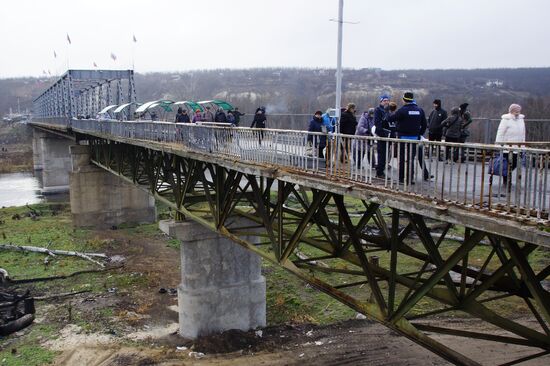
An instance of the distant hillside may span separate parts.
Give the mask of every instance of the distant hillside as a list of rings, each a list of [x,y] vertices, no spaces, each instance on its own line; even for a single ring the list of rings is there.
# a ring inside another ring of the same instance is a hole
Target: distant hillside
[[[345,70],[343,81],[343,103],[355,102],[361,110],[376,105],[378,96],[385,91],[399,101],[403,91],[412,90],[416,94],[418,103],[429,111],[434,98],[442,99],[444,108],[448,109],[463,102],[468,102],[474,116],[497,118],[506,111],[511,102],[521,103],[528,118],[550,118],[550,68],[530,68],[526,69],[433,70],[403,70],[385,71],[377,69]],[[286,113],[293,114],[310,114],[317,109],[324,110],[334,104],[335,70],[328,69],[264,68],[241,70],[208,70],[177,73],[153,73],[136,75],[136,86],[139,101],[144,101],[162,98],[177,100],[200,100],[216,98],[227,99],[243,111],[251,113],[258,105],[266,105],[268,114]],[[8,113],[9,107],[15,108],[18,97],[22,108],[31,108],[33,99],[52,83],[55,79],[21,78],[0,80],[0,114]],[[274,126],[288,128],[304,128],[304,122],[280,118]]]

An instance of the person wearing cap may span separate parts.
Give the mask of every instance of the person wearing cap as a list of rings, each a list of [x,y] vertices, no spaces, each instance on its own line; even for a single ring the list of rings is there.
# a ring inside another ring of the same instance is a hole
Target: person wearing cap
[[[448,117],[447,111],[442,108],[441,104],[442,104],[440,99],[435,99],[433,102],[433,106],[434,108],[430,114],[428,120],[428,128],[429,136],[428,134],[429,141],[441,141],[443,133],[443,127],[441,126],[442,122]]]
[[[406,143],[407,140],[414,141],[420,140],[420,136],[424,134],[427,127],[427,123],[424,111],[415,103],[413,92],[405,92],[403,96],[404,105],[393,114],[388,117],[388,122],[395,122],[397,136],[400,140],[404,140],[399,149],[399,180],[401,183],[414,184],[414,170],[416,157],[417,143]],[[405,167],[405,160],[407,160],[407,164]]]
[[[202,121],[202,117],[201,110],[197,108],[193,117],[192,120],[193,123],[200,122]]]
[[[366,111],[364,111],[357,125],[355,133],[356,136],[372,136],[372,129],[374,125],[374,108],[370,108]],[[371,141],[367,140],[356,140],[353,157],[356,166],[359,170],[361,167],[362,161],[365,157],[369,158],[369,149]]]
[[[386,94],[384,94],[379,97],[379,106],[375,109],[373,121],[375,129],[374,135],[381,137],[390,137],[392,132],[388,123],[390,97]],[[377,157],[376,176],[379,178],[385,178],[387,145],[387,141],[383,141],[377,140]]]
[[[521,112],[521,106],[518,104],[511,104],[509,107],[509,113],[502,115],[498,128],[496,137],[495,144],[502,144],[519,143],[517,144],[512,144],[513,147],[521,146],[526,140],[526,131],[524,119],[525,117]],[[516,152],[505,151],[504,157],[507,163],[501,162],[501,166],[511,163],[509,166],[509,172],[504,167],[502,173],[504,186],[508,184],[508,177],[517,166],[518,162],[518,153]],[[507,187],[510,189],[511,185]]]
[[[324,159],[324,154],[323,150],[325,149],[326,145],[326,134],[321,135],[315,134],[308,134],[307,140],[309,146],[315,147],[317,151],[317,156],[322,159]],[[314,132],[323,133],[323,124],[322,111],[316,111],[312,119],[309,124],[308,132]]]
[[[187,115],[187,110],[180,107],[179,107],[177,111],[176,118],[176,123],[186,123],[190,122],[190,119],[188,113]]]

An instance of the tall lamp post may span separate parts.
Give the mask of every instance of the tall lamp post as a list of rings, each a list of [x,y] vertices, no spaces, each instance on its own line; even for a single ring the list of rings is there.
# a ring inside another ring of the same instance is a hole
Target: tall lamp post
[[[343,0],[339,0],[338,25],[338,33],[337,56],[336,85],[336,94],[335,113],[336,121],[335,132],[338,133],[340,132],[341,103],[342,85],[342,49],[343,27]]]

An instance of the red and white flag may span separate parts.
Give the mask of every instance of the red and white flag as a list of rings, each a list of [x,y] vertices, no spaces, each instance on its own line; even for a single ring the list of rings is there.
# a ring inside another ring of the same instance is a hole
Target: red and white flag
[[[115,54],[111,52],[111,56],[110,54],[111,59],[113,59],[113,61],[116,61],[117,58]]]
[[[71,39],[69,36],[68,32],[66,37],[69,44],[72,44]]]
[[[93,62],[93,66],[97,68],[98,67],[95,61]]]

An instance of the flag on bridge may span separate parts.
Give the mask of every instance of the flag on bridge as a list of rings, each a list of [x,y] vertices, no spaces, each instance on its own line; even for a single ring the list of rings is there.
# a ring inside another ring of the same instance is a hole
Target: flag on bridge
[[[44,69],[42,73],[44,74],[42,75],[47,75],[47,73]]]
[[[97,68],[98,67],[95,61],[93,62],[93,66]]]
[[[55,49],[53,52],[54,58],[57,58],[57,55]]]
[[[114,60],[112,61],[116,61],[117,58],[115,54],[111,52],[111,53],[110,57]]]
[[[68,33],[67,32],[67,37],[66,37],[69,44],[72,44],[71,40]]]
[[[133,36],[133,42],[136,43],[137,43],[137,40],[135,34]]]

